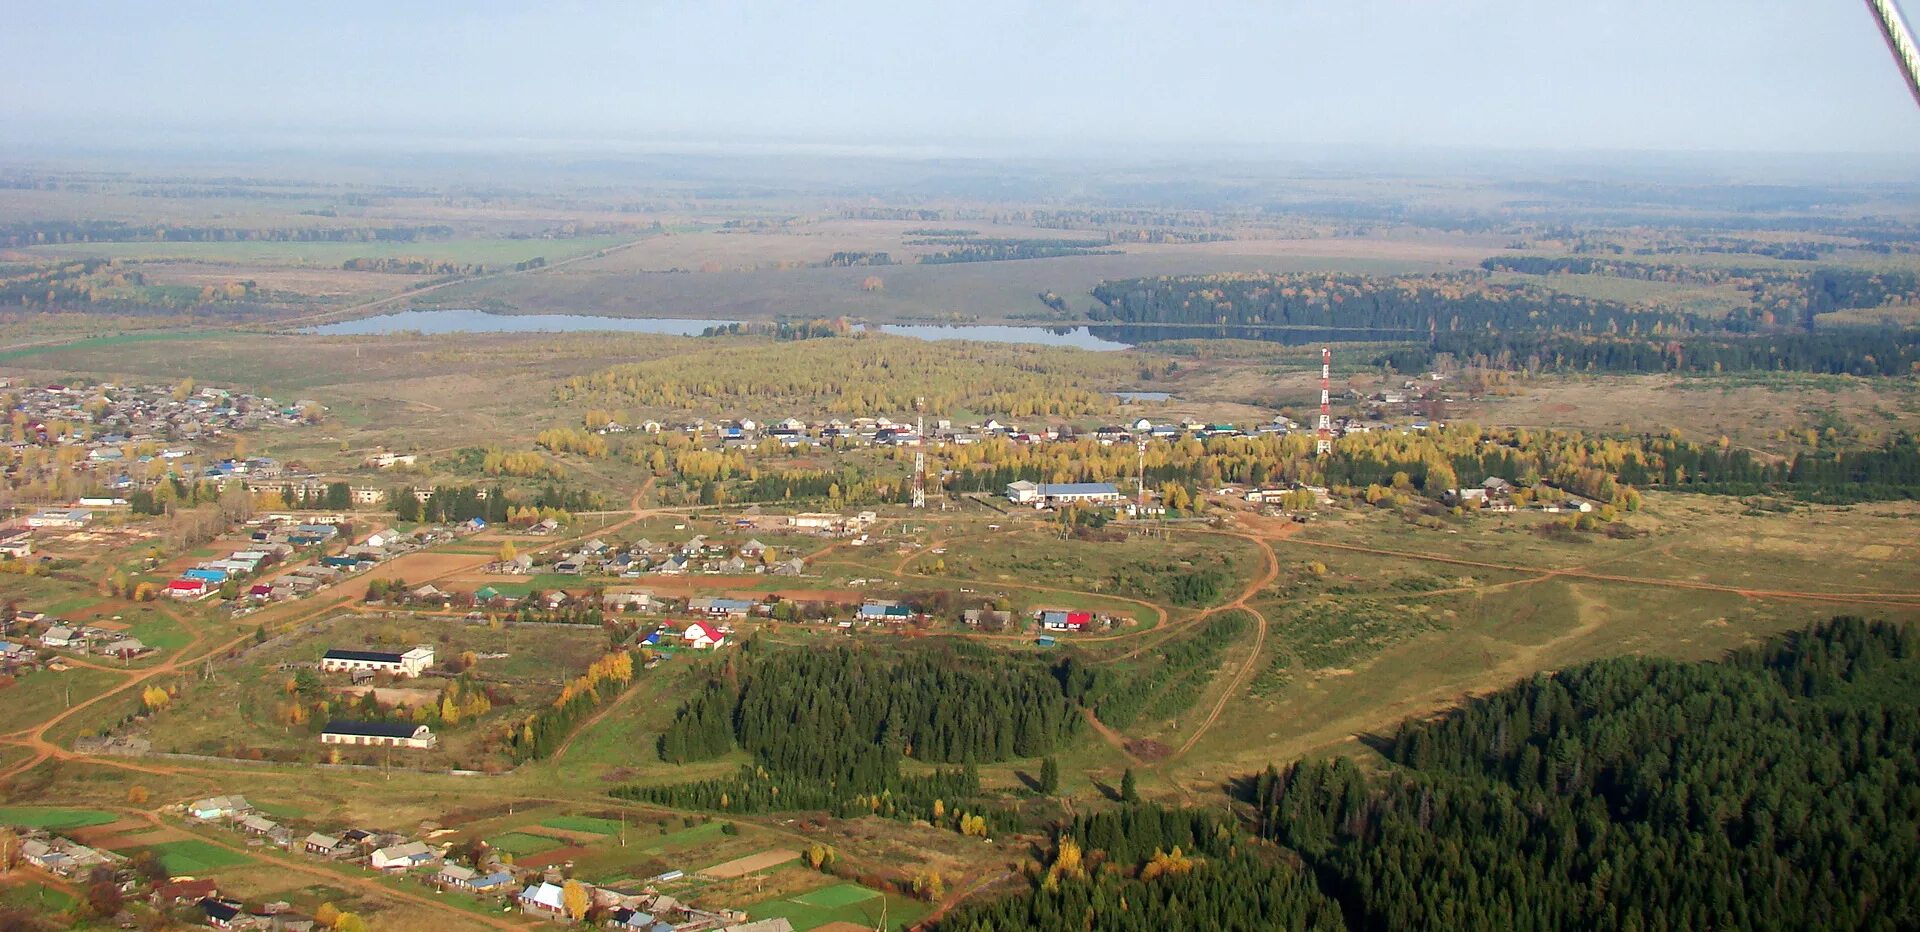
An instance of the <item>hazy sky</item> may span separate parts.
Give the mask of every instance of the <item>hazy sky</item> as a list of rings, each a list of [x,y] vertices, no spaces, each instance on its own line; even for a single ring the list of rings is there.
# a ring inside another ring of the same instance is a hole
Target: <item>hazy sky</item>
[[[158,136],[279,140],[400,139],[670,142],[741,140],[932,146],[962,152],[1276,151],[1312,146],[1920,153],[1920,109],[1906,93],[1864,6],[1856,0],[1322,0],[1102,2],[639,2],[107,2],[25,0],[7,5],[0,30],[0,139],[132,143]]]

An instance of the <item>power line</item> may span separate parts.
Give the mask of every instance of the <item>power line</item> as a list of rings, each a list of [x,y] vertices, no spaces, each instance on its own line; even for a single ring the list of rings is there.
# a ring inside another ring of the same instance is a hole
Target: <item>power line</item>
[[[1866,0],[1868,8],[1874,15],[1881,34],[1896,62],[1916,103],[1920,105],[1920,45],[1916,44],[1913,34],[1894,0]]]

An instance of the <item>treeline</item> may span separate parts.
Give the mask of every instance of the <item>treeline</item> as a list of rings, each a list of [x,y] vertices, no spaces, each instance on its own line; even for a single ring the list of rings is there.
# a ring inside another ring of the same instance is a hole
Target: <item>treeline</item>
[[[938,922],[939,932],[1077,932],[1094,928],[1109,932],[1164,932],[1168,930],[1219,930],[1223,932],[1281,929],[1339,930],[1345,927],[1339,903],[1321,891],[1311,873],[1278,852],[1263,847],[1232,822],[1213,812],[1132,805],[1113,810],[1081,815],[1056,831],[1045,869],[1028,871],[1029,890],[990,902],[962,906]]]
[[[1148,278],[1103,282],[1092,291],[1100,306],[1093,311],[1093,319],[1125,322],[1250,326],[1331,327],[1435,333],[1461,331],[1553,331],[1661,335],[1689,333],[1704,320],[1680,313],[1635,308],[1622,303],[1575,296],[1533,286],[1492,284],[1480,272],[1382,277],[1339,273],[1235,274]],[[1727,320],[1721,327],[1738,328],[1746,324]]]
[[[1448,354],[1469,367],[1513,371],[1645,373],[1678,372],[1691,373],[1786,372],[1863,376],[1902,376],[1920,373],[1920,331],[1849,328],[1813,333],[1785,333],[1748,337],[1693,337],[1682,339],[1654,339],[1615,337],[1579,337],[1541,334],[1439,333],[1423,344],[1390,350],[1373,357],[1372,363],[1402,372],[1421,372],[1431,367],[1437,355]]]
[[[717,337],[747,335],[766,335],[780,341],[794,341],[823,338],[852,336],[857,332],[853,323],[844,317],[830,319],[822,318],[803,321],[778,321],[771,324],[756,322],[737,322],[705,328],[700,334],[704,337]]]
[[[448,225],[426,225],[371,227],[242,228],[209,226],[182,226],[102,220],[38,220],[0,223],[0,245],[12,247],[95,242],[410,242],[451,237],[455,231]]]
[[[508,522],[517,514],[528,511],[562,513],[599,510],[606,502],[599,493],[574,487],[549,485],[535,488],[505,488],[495,485],[483,490],[475,485],[435,486],[423,500],[409,488],[398,488],[388,492],[388,502],[400,522],[457,523],[477,518],[492,523]]]
[[[342,270],[421,275],[476,275],[485,273],[485,266],[477,263],[461,263],[417,257],[356,257],[345,260],[342,264]]]
[[[609,653],[593,663],[585,673],[565,685],[560,695],[547,707],[508,727],[505,745],[514,763],[542,759],[551,755],[594,710],[617,697],[633,677],[635,657],[631,652]]]
[[[830,267],[888,266],[897,264],[887,252],[847,251],[835,251],[823,265]]]
[[[969,766],[938,768],[925,775],[900,777],[887,787],[877,791],[852,791],[823,782],[773,774],[764,768],[744,766],[732,777],[658,786],[625,785],[609,792],[612,796],[676,809],[721,811],[742,814],[801,811],[826,811],[841,819],[872,815],[895,819],[934,821],[944,813],[960,811],[962,803],[982,796],[977,769]],[[992,813],[995,820],[1005,820],[1004,814]]]
[[[934,237],[907,241],[908,245],[948,246],[953,248],[923,255],[917,260],[922,264],[948,264],[970,262],[1004,261],[1090,255],[1114,255],[1120,251],[1106,248],[1110,243],[1104,240],[1040,239],[956,237]]]
[[[108,259],[90,258],[39,266],[0,265],[0,305],[33,309],[79,307],[123,309],[136,311],[173,310],[214,305],[229,305],[258,297],[257,284],[250,280],[229,281],[218,285],[195,286],[187,285],[162,286],[151,284],[142,272]]]
[[[1920,708],[1915,675],[1920,639],[1911,628],[1844,617],[1713,664],[1622,657],[1543,675],[1471,704],[1441,721],[1404,724],[1388,754],[1401,768],[1371,779],[1345,758],[1267,770],[1248,786],[1260,833],[1299,852],[1358,927],[1539,929],[1910,928],[1920,923],[1920,793]]]

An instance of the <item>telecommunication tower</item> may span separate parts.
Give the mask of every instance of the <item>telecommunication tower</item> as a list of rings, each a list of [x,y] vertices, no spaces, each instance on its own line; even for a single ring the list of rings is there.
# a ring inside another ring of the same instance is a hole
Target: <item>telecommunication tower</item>
[[[1144,436],[1137,439],[1137,452],[1138,456],[1137,469],[1137,490],[1136,517],[1144,519],[1147,513],[1147,496],[1144,481],[1144,460],[1148,439]]]
[[[924,414],[919,412],[916,421],[916,445],[911,494],[911,508],[920,509],[926,507],[926,461],[925,452],[926,440],[924,432]],[[917,412],[923,409],[923,402],[916,401]]]
[[[1316,455],[1326,455],[1332,451],[1332,430],[1330,410],[1330,381],[1331,351],[1330,347],[1323,347],[1323,358],[1320,399],[1320,412],[1317,427]]]

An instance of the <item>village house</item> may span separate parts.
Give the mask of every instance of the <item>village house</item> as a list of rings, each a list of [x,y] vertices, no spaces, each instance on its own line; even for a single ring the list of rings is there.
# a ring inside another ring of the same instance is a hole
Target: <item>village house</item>
[[[216,896],[218,892],[217,882],[209,878],[159,882],[152,886],[149,896],[149,902],[155,907],[164,909],[197,902],[208,897]]]
[[[603,604],[607,610],[616,612],[633,611],[650,611],[654,606],[652,593],[644,590],[609,590],[603,594]]]
[[[751,613],[755,603],[749,600],[706,597],[697,597],[688,602],[689,613],[704,614],[716,617],[744,617]]]
[[[205,597],[210,591],[208,580],[197,578],[187,578],[183,577],[169,582],[167,590],[169,596],[178,599],[191,600]]]
[[[565,915],[564,893],[563,888],[559,885],[543,881],[536,885],[528,885],[516,898],[523,913],[548,918],[557,918]]]
[[[684,630],[682,637],[688,647],[698,650],[717,648],[725,644],[725,635],[716,628],[704,622],[694,622]]]
[[[342,839],[334,836],[313,832],[302,841],[302,848],[306,853],[327,858],[336,858],[352,853],[354,847]]]
[[[431,863],[439,858],[439,854],[425,842],[415,841],[377,849],[371,853],[368,864],[375,870],[384,870],[403,871]]]
[[[632,930],[632,932],[672,932],[673,925],[657,919],[652,914],[633,908],[621,908],[615,910],[608,921],[608,928],[620,930]]]
[[[10,529],[0,529],[0,557],[18,559],[33,555],[33,545],[26,528],[12,528]]]
[[[471,892],[485,892],[502,888],[512,883],[513,877],[511,873],[503,870],[485,874],[463,865],[446,864],[433,879],[441,885]]]
[[[347,672],[368,671],[409,678],[420,676],[433,665],[435,658],[434,650],[430,646],[422,645],[401,653],[339,649],[329,649],[321,660],[321,669],[326,672]]]
[[[1093,622],[1092,612],[1068,610],[1042,610],[1037,615],[1043,629],[1057,631],[1085,631]]]
[[[223,820],[237,817],[252,811],[252,807],[244,797],[238,794],[210,797],[194,801],[188,805],[188,812],[193,818],[205,821]]]
[[[220,929],[236,929],[251,924],[251,920],[243,911],[243,906],[239,902],[220,899],[216,897],[208,897],[199,901],[198,908],[208,926]]]
[[[1004,628],[1011,623],[1012,615],[1011,611],[1002,611],[986,609],[968,609],[963,612],[963,620],[966,625],[977,627],[985,624],[991,628]]]
[[[437,743],[437,736],[433,735],[426,724],[365,722],[334,720],[326,726],[321,735],[322,744],[399,747],[414,749],[433,748]]]

